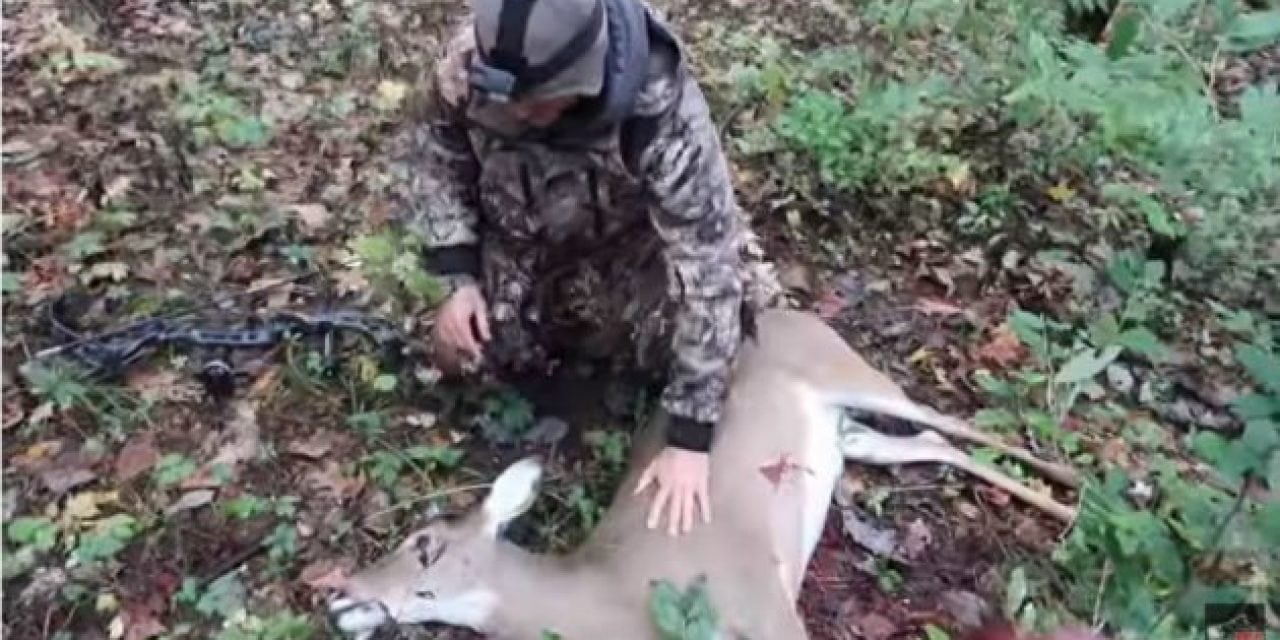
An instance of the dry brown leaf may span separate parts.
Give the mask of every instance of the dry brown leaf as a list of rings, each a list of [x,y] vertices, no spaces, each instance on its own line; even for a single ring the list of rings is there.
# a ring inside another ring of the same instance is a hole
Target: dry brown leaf
[[[847,299],[837,290],[832,289],[825,292],[813,305],[814,312],[825,320],[831,320],[841,313],[848,305]]]
[[[117,502],[119,497],[117,491],[108,491],[102,492],[87,491],[76,494],[67,500],[63,513],[63,517],[72,521],[81,521],[90,520],[100,515],[100,507]]]
[[[166,515],[173,515],[180,512],[199,508],[211,503],[216,493],[213,489],[199,489],[185,493],[176,501],[171,505],[165,509]]]
[[[975,491],[987,502],[997,507],[1007,507],[1011,500],[1009,494],[990,486],[981,485],[975,488]]]
[[[902,553],[909,559],[914,559],[920,556],[928,547],[933,539],[932,532],[922,519],[917,518],[908,525],[901,544]]]
[[[885,640],[895,634],[898,630],[896,625],[887,618],[880,614],[872,612],[861,616],[855,621],[855,625],[861,631],[861,635],[869,640]]]
[[[170,393],[179,383],[179,377],[175,371],[169,369],[151,368],[127,372],[126,383],[129,388],[139,394],[142,399],[152,403],[173,398]]]
[[[285,452],[313,460],[321,458],[332,449],[334,437],[331,432],[319,432],[304,440],[295,440],[286,445]]]
[[[115,475],[118,482],[127,482],[151,469],[159,459],[160,455],[154,444],[152,436],[148,433],[132,438],[121,450],[115,462]]]
[[[257,418],[257,403],[249,400],[242,399],[234,402],[233,415],[224,431],[232,436],[217,452],[206,467],[211,468],[220,464],[233,466],[256,457],[261,450],[261,433]]]
[[[317,590],[341,589],[345,584],[348,572],[355,567],[354,561],[346,558],[336,560],[332,559],[317,560],[306,567],[300,572],[300,580],[310,588]]]
[[[47,470],[40,473],[41,481],[49,491],[55,494],[62,494],[81,486],[93,482],[98,476],[90,469],[83,467],[69,467],[67,468],[56,468]]]
[[[1075,196],[1075,190],[1066,184],[1060,183],[1047,189],[1046,194],[1055,201],[1061,203],[1067,201]]]
[[[1128,445],[1123,438],[1116,437],[1108,440],[1103,446],[1100,455],[1101,459],[1112,465],[1128,469],[1131,464]]]
[[[61,452],[64,443],[59,440],[49,440],[35,443],[22,452],[12,457],[8,463],[15,468],[21,470],[29,470],[48,464],[49,459]]]
[[[351,269],[338,271],[334,275],[334,280],[339,293],[355,293],[362,292],[368,289],[369,283],[363,274],[359,270]]]
[[[290,281],[290,278],[272,277],[263,277],[255,280],[250,283],[246,290],[246,294],[252,294],[278,287]]]
[[[948,316],[963,313],[963,309],[953,304],[940,299],[928,298],[920,298],[916,303],[915,308],[925,314],[932,316]]]
[[[977,350],[977,357],[990,365],[1003,369],[1011,367],[1024,359],[1027,355],[1027,351],[1007,323],[1003,323],[992,331],[992,338]]]
[[[121,197],[125,195],[133,184],[133,177],[126,175],[120,175],[111,180],[109,184],[105,187],[103,197],[106,202],[111,203],[116,203],[121,202]]]
[[[339,463],[333,460],[326,460],[321,468],[313,470],[306,475],[304,483],[312,490],[323,494],[327,494],[338,500],[344,500],[354,497],[360,493],[364,485],[363,481],[358,478],[352,478],[343,475]]]
[[[290,211],[298,218],[305,230],[310,231],[316,231],[323,230],[327,225],[330,217],[330,213],[324,204],[316,203],[309,203],[305,204],[294,204],[289,207]]]
[[[6,431],[20,424],[26,418],[26,414],[19,402],[7,400],[3,404],[3,423],[0,429]]]
[[[126,603],[120,616],[123,623],[123,640],[145,640],[167,632],[167,627],[159,621],[154,608],[145,603]]]

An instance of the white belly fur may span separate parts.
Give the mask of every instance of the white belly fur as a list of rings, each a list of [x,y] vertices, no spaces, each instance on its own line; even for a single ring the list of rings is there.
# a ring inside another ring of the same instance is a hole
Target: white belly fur
[[[838,429],[842,409],[827,400],[817,390],[806,386],[799,390],[804,424],[796,425],[804,434],[800,464],[804,469],[801,484],[802,488],[800,557],[791,559],[786,584],[793,597],[798,597],[806,566],[816,548],[824,527],[835,484],[843,471],[844,458],[838,447]]]

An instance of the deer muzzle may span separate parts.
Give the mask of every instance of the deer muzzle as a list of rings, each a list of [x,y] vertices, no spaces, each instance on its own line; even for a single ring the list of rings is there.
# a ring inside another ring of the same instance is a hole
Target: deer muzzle
[[[378,600],[358,600],[342,593],[332,596],[328,604],[328,615],[333,625],[345,634],[357,640],[368,640],[380,628],[393,622],[392,617],[386,607]]]

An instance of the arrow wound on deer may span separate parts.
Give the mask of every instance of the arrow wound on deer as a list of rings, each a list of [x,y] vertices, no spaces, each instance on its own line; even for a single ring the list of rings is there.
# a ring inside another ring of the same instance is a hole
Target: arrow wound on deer
[[[781,454],[777,460],[769,464],[763,465],[759,468],[760,473],[766,478],[775,489],[779,488],[784,476],[791,472],[804,470],[813,473],[812,471],[805,468],[792,461],[789,454]]]

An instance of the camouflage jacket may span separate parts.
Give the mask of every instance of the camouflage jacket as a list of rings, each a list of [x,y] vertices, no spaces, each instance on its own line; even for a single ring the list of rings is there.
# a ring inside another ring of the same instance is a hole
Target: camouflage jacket
[[[656,234],[666,270],[667,296],[673,307],[670,367],[661,403],[672,417],[667,442],[688,449],[707,450],[713,424],[720,419],[731,366],[742,336],[742,306],[766,304],[776,296],[775,278],[763,260],[735,199],[726,160],[705,99],[668,31],[668,46],[651,49],[648,70],[627,122],[567,147],[523,136],[518,124],[506,118],[500,108],[478,104],[468,92],[467,65],[475,45],[469,21],[456,30],[434,70],[421,111],[412,128],[408,169],[400,205],[402,220],[429,246],[429,267],[455,286],[476,280],[491,251],[514,256],[514,278],[488,282],[485,293],[494,322],[504,322],[518,314],[535,276],[558,254],[588,251],[618,237]]]

